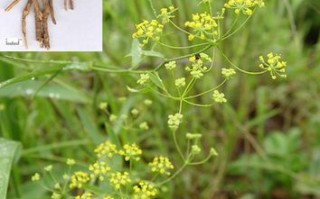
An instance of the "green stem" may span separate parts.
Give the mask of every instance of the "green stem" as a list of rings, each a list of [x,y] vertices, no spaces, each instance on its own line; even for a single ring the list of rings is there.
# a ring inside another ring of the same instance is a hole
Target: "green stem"
[[[151,9],[152,9],[155,16],[156,17],[157,17],[157,13],[155,8],[154,7],[152,0],[149,0],[149,2]]]
[[[172,175],[170,177],[163,181],[156,185],[160,186],[170,181],[174,178],[180,173],[184,170],[183,169],[189,164],[186,162],[178,169],[180,170],[178,170]]]
[[[193,34],[183,29],[178,26],[171,20],[169,20],[170,24],[172,25],[177,29],[184,33],[190,35],[188,34]]]
[[[204,107],[210,107],[214,105],[214,103],[210,104],[201,104],[195,103],[185,100],[183,101],[186,102],[186,103],[194,106],[206,108]]]
[[[253,15],[249,16],[248,16],[244,22],[236,29],[231,33],[230,34],[225,36],[226,37],[221,38],[221,40],[224,40],[232,36],[236,33],[241,29],[242,29],[242,28],[248,21],[251,17]],[[253,11],[254,13],[254,10]]]
[[[207,42],[193,45],[187,46],[173,46],[163,43],[159,41],[156,43],[158,43],[163,46],[174,49],[186,49],[193,48],[206,45],[210,44],[212,42]]]
[[[184,162],[185,160],[185,159],[181,150],[178,144],[176,136],[176,131],[173,131],[173,138],[175,146],[180,156],[183,160]]]
[[[165,62],[180,60],[186,58],[187,58],[196,54],[202,53],[203,52],[207,50],[213,46],[214,45],[210,44],[209,45],[202,49],[196,52],[181,56],[169,59],[166,59]]]
[[[7,59],[9,59],[17,61],[21,61],[29,63],[33,63],[46,64],[70,64],[74,63],[73,61],[61,60],[37,60],[21,58],[5,55],[0,55],[1,56]]]
[[[89,67],[90,69],[98,71],[113,73],[137,73],[139,74],[144,73],[152,72],[155,70],[138,70],[122,69],[116,69],[106,68],[99,65],[96,65],[96,63],[94,67],[93,65]]]
[[[240,68],[231,62],[231,60],[224,54],[220,48],[218,48],[222,55],[230,64],[231,65],[238,70],[246,74],[253,75],[259,75],[264,73],[268,71],[266,70],[258,72],[254,72],[248,71],[245,70]]]
[[[206,163],[212,156],[210,153],[204,160],[196,162],[192,162],[188,164],[190,165],[200,165]]]
[[[201,93],[194,95],[183,98],[185,99],[189,99],[199,97],[206,94],[211,92],[217,89],[223,85],[226,81],[228,79],[224,79],[219,85],[215,87]]]
[[[227,36],[235,26],[239,18],[239,15],[236,15],[238,16],[234,19],[236,20],[233,20],[231,27],[229,29],[222,37],[223,38]]]

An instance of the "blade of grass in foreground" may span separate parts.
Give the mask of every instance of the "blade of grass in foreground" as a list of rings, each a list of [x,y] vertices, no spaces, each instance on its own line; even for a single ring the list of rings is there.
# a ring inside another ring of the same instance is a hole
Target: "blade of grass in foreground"
[[[0,198],[6,198],[8,184],[10,175],[10,171],[13,163],[18,158],[20,153],[19,153],[21,146],[18,142],[10,141],[3,139],[0,138],[0,187]]]

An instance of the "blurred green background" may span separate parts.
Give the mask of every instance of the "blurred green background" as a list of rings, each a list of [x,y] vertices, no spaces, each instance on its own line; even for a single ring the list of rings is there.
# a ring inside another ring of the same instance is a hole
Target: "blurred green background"
[[[181,132],[189,131],[202,133],[204,150],[208,151],[214,145],[219,153],[218,157],[201,166],[189,167],[177,178],[163,190],[163,198],[204,199],[234,199],[272,198],[279,199],[299,198],[307,199],[320,198],[320,44],[319,40],[320,24],[320,0],[268,0],[264,9],[258,9],[247,25],[236,35],[225,42],[222,47],[231,60],[245,68],[251,69],[258,65],[255,58],[270,51],[281,53],[287,63],[287,79],[272,81],[269,75],[251,76],[240,74],[226,84],[224,90],[229,102],[225,105],[208,108],[187,107],[184,114],[187,121],[183,126]],[[130,52],[134,25],[144,19],[152,19],[153,13],[147,0],[104,0],[104,51],[100,53],[0,53],[0,82],[11,81],[9,86],[0,89],[0,137],[21,143],[20,160],[13,162],[7,198],[47,198],[44,190],[29,180],[31,175],[50,163],[57,167],[68,158],[72,157],[84,163],[92,159],[91,152],[95,145],[110,137],[110,130],[125,140],[134,137],[141,145],[148,157],[152,154],[169,154],[173,161],[179,161],[166,126],[167,115],[175,111],[176,104],[151,93],[136,94],[128,92],[127,86],[134,87],[137,78],[136,74],[116,74],[87,70],[86,65],[94,63],[102,66],[126,68],[130,67],[131,59],[125,56]],[[100,102],[107,102],[111,114],[128,114],[132,108],[140,106],[143,99],[152,99],[154,103],[143,112],[143,118],[149,122],[150,129],[146,132],[138,132],[134,135],[127,135],[121,122],[109,129],[104,126],[109,117],[99,109]],[[156,9],[169,6],[172,2],[179,10],[176,22],[182,24],[197,8],[198,1],[193,0],[154,1]],[[219,75],[214,71],[195,87],[201,91],[211,84],[220,82]],[[187,50],[170,50],[158,48],[167,58],[187,54]],[[178,35],[169,38],[169,42],[178,45],[186,45],[187,39]],[[153,68],[156,64],[158,59],[144,59],[143,64],[144,69]],[[228,64],[217,56],[217,69]],[[4,56],[17,57],[25,60],[8,58]],[[60,63],[50,60],[68,60]]]

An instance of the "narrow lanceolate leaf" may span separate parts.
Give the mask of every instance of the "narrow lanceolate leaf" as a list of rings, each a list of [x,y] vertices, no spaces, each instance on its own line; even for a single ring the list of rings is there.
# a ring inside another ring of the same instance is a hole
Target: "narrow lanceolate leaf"
[[[132,57],[132,65],[131,69],[136,69],[141,61],[142,52],[142,48],[141,50],[140,45],[138,39],[134,39],[132,43],[131,53],[130,54]]]
[[[159,52],[155,51],[142,51],[142,55],[152,57],[156,57],[164,59],[164,55]]]
[[[13,162],[19,158],[20,150],[21,146],[19,143],[2,139],[0,138],[0,187],[0,198],[1,198],[5,199],[6,197],[10,173],[12,166]]]
[[[74,102],[85,103],[89,103],[90,101],[89,97],[75,89],[69,86],[60,85],[52,84],[44,84],[44,82],[39,80],[26,80],[28,81],[19,82],[0,89],[0,97],[13,97],[24,96],[26,97],[31,96],[44,97],[59,100],[65,100]]]

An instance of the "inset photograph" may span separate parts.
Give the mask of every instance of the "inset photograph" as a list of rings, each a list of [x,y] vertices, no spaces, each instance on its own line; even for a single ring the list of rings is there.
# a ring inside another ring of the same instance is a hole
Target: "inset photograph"
[[[0,51],[102,51],[102,0],[89,1],[69,0],[3,0],[0,4]]]

